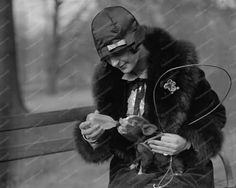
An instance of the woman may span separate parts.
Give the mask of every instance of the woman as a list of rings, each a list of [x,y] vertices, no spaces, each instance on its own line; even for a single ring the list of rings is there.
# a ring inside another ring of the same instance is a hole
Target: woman
[[[74,134],[78,151],[85,161],[93,163],[101,163],[112,157],[110,164],[110,170],[109,187],[156,187],[160,186],[180,188],[189,187],[207,188],[214,187],[213,170],[210,158],[215,156],[221,149],[223,138],[221,130],[224,126],[226,121],[225,109],[222,105],[206,116],[203,116],[219,103],[219,99],[206,80],[203,72],[196,66],[176,70],[175,67],[199,63],[194,47],[191,43],[174,39],[168,32],[160,28],[141,26],[130,12],[122,7],[117,6],[106,8],[96,15],[91,25],[95,46],[102,62],[96,66],[93,79],[93,92],[96,108],[99,113],[112,118],[108,123],[113,128],[105,130],[103,126],[92,122],[96,114],[90,115],[91,119],[76,125]],[[132,115],[137,115],[143,117],[163,133],[160,139],[152,139],[146,143],[153,153],[160,155],[154,160],[158,160],[164,156],[170,159],[179,158],[183,164],[183,171],[169,174],[169,165],[164,165],[162,172],[156,169],[154,173],[147,172],[138,175],[138,169],[130,166],[137,157],[135,143],[127,134],[127,124],[123,124],[118,119],[128,117]],[[117,126],[115,122],[119,122],[122,124]]]

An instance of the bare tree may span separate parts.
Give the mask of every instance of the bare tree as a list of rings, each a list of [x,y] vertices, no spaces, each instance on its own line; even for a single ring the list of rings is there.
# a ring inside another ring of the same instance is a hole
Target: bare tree
[[[11,126],[11,120],[4,121],[1,117],[10,116],[14,114],[18,114],[26,111],[25,107],[24,107],[18,82],[17,66],[16,59],[16,52],[15,37],[13,20],[12,5],[12,0],[0,0],[0,27],[1,25],[0,34],[0,43],[1,47],[0,54],[0,117],[1,127],[6,126]],[[9,174],[8,170],[8,165],[9,164],[5,163],[1,165],[0,172],[0,187],[2,188],[7,187],[8,176]],[[8,144],[6,140],[5,142],[1,143],[1,147],[8,148]],[[5,156],[0,156],[1,158]]]
[[[58,25],[59,25],[58,21],[60,6],[63,2],[63,0],[55,0],[54,5],[54,11],[52,16],[46,12],[48,10],[45,10],[46,14],[46,20],[52,20],[52,28],[49,28],[49,33],[46,33],[46,35],[45,39],[47,45],[46,50],[47,55],[46,56],[46,63],[47,77],[48,82],[47,87],[47,92],[50,94],[55,94],[57,91],[57,84],[58,66],[58,62],[57,64],[58,58],[58,51],[60,40],[60,38],[58,32]],[[46,1],[44,0],[44,4]]]

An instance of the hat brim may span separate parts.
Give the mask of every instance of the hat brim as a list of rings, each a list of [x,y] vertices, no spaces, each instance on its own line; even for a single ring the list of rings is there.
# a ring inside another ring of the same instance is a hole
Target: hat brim
[[[98,52],[99,55],[101,60],[103,60],[107,58],[112,56],[114,54],[121,52],[122,50],[126,50],[127,49],[135,43],[135,32],[134,32],[127,34],[124,40],[125,40],[126,44],[121,46],[118,46],[112,50],[109,50],[106,44],[106,46],[105,46],[100,50]]]
[[[110,51],[108,50],[107,46],[104,47],[100,50],[98,52],[99,55],[101,60],[103,60],[107,58],[112,56],[113,54],[118,53],[123,50],[127,49],[133,45],[134,45],[134,48],[137,48],[143,41],[145,37],[145,29],[143,27],[139,26],[137,30],[134,32],[127,34],[125,38],[126,44],[126,45],[119,46],[114,49]]]

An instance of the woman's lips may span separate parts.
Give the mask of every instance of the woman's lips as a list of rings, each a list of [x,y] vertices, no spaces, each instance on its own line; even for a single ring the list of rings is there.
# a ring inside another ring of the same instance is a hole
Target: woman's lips
[[[126,65],[126,63],[125,63],[119,67],[121,68],[119,69],[123,69],[121,70],[125,69]]]

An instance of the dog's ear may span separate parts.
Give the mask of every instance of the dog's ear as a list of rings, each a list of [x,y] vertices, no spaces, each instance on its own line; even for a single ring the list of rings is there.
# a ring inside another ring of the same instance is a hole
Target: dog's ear
[[[149,136],[153,134],[157,131],[157,126],[153,124],[144,124],[142,128],[142,131],[145,136]]]

